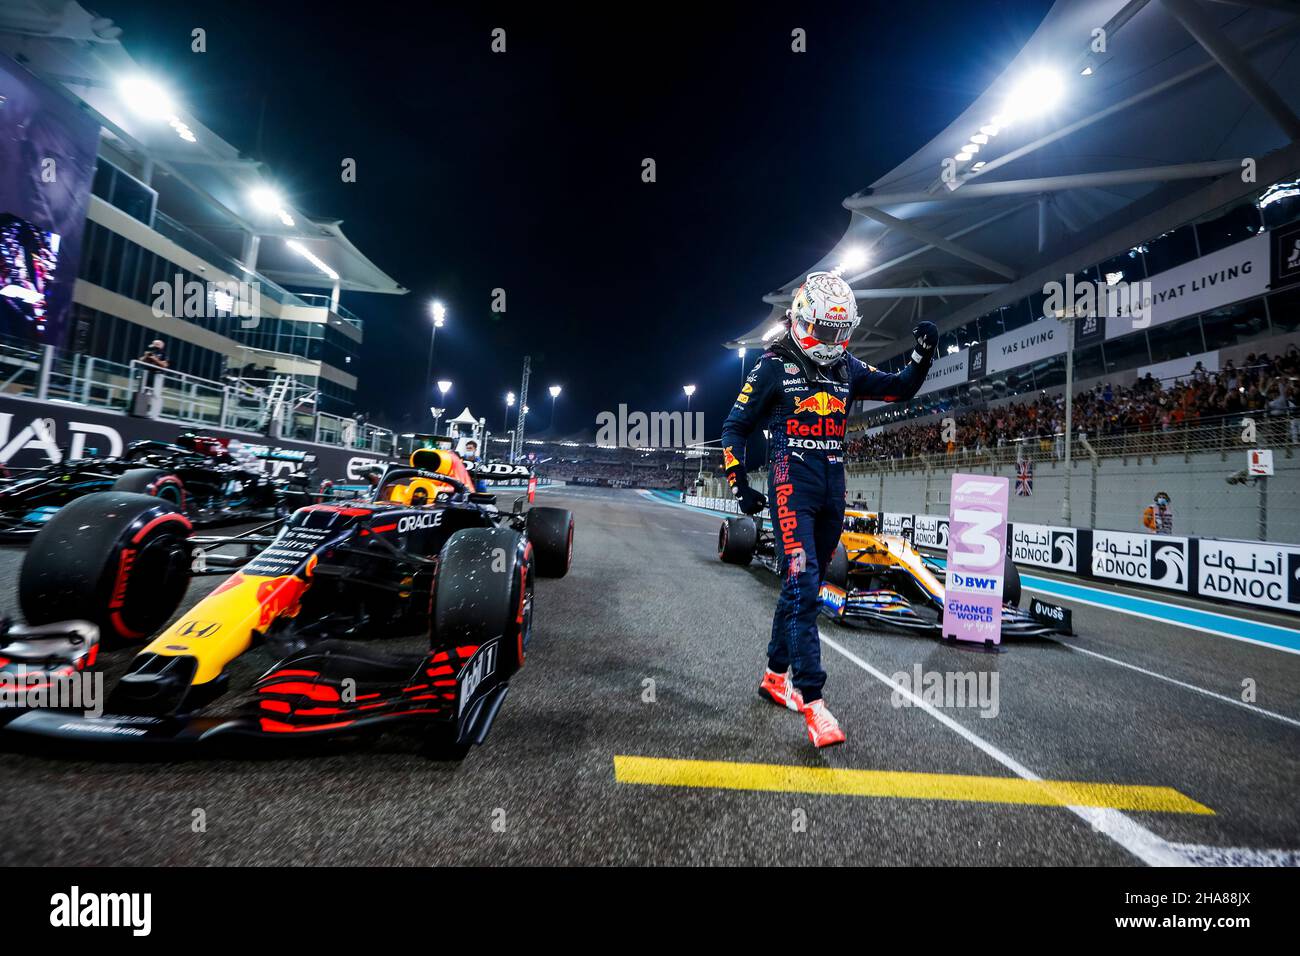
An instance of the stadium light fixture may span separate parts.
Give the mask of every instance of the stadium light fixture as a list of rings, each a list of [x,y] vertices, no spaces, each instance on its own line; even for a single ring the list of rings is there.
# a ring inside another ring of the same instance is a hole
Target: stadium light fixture
[[[516,399],[515,393],[511,391],[506,393],[506,407],[510,408],[514,406]]]
[[[451,381],[445,380],[438,380],[437,386],[442,396],[445,397],[446,393],[450,390],[453,384]]]
[[[430,310],[433,323],[436,328],[442,328],[445,322],[446,308],[441,302],[435,301],[430,305]]]
[[[558,385],[550,386],[549,391],[550,396],[554,399],[560,395],[562,391],[562,387]]]
[[[1013,121],[1020,121],[1041,116],[1055,108],[1063,96],[1064,88],[1060,75],[1051,69],[1040,68],[1031,71],[1024,76],[1012,87],[1003,104],[1003,115]],[[1006,125],[993,118],[994,125]]]
[[[688,399],[693,396],[696,390],[696,386],[692,384],[683,386],[683,390]]]
[[[191,143],[196,142],[196,138],[191,128],[177,114],[177,106],[170,92],[156,81],[141,73],[121,78],[117,83],[117,90],[120,97],[131,111],[149,120],[165,120],[180,138]]]
[[[865,250],[859,246],[853,246],[846,251],[842,260],[836,271],[841,274],[846,271],[854,270],[859,268],[866,263],[867,256]]]
[[[265,185],[259,185],[248,192],[248,200],[258,211],[266,215],[275,215],[286,227],[292,227],[296,224],[290,213],[286,210],[282,196],[274,189]]]
[[[338,273],[309,250],[297,240],[286,240],[286,246],[297,253],[308,261],[323,273],[336,282],[340,277]]]
[[[161,85],[147,76],[137,74],[121,78],[117,84],[117,90],[124,103],[134,112],[149,119],[166,120],[176,116],[176,105],[170,93]]]

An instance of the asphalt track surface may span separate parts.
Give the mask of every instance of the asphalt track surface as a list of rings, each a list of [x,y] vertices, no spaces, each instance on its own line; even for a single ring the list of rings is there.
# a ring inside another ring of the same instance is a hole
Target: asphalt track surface
[[[778,581],[769,572],[721,565],[714,552],[718,518],[632,492],[572,488],[549,491],[545,503],[572,507],[577,519],[574,567],[566,579],[539,582],[532,649],[487,742],[459,764],[429,760],[414,739],[395,734],[329,752],[289,758],[105,761],[0,751],[5,795],[0,820],[0,864],[296,864],[938,864],[1139,865],[1145,863],[1297,862],[1300,832],[1295,786],[1300,779],[1300,655],[1083,605],[1074,605],[1076,637],[1011,645],[999,655],[959,649],[923,637],[849,630],[822,622],[828,700],[850,737],[845,745],[819,752],[810,747],[799,716],[764,703],[756,694]],[[982,718],[978,708],[897,706],[884,679],[918,665],[933,672],[997,672],[998,715]],[[1004,800],[987,794],[1024,777],[1093,784],[1169,788],[1179,809],[1113,809],[1042,804],[1029,783]],[[805,792],[823,786],[843,792],[851,775],[806,774],[807,769],[872,770],[866,789],[898,787],[898,793]],[[258,650],[235,663],[235,682],[251,679],[273,661]],[[0,549],[0,581],[15,582],[22,551]],[[626,769],[648,767],[686,776],[644,783]],[[1255,710],[1239,704],[1245,679],[1256,681]],[[106,659],[112,681],[131,655],[120,651]],[[192,585],[190,601],[217,584],[209,578]],[[746,789],[759,780],[777,780],[776,790]],[[196,809],[207,819],[204,832],[195,832]],[[709,783],[734,771],[726,787]]]

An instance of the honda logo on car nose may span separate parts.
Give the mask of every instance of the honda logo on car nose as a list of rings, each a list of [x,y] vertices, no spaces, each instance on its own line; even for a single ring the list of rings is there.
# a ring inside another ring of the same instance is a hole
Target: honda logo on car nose
[[[195,621],[187,621],[182,624],[176,636],[199,638],[205,638],[210,636],[218,630],[221,625],[217,622]]]

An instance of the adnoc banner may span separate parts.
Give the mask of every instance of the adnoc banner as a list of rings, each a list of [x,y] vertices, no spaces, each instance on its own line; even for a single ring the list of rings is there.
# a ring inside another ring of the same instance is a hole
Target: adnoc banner
[[[11,468],[32,468],[89,457],[119,457],[131,442],[139,440],[174,442],[182,432],[195,431],[269,452],[263,460],[263,469],[272,474],[314,471],[316,479],[359,482],[367,469],[384,466],[389,460],[379,453],[206,428],[136,417],[83,406],[0,396],[0,466]]]
[[[1153,586],[1186,593],[1190,590],[1188,553],[1190,539],[1183,537],[1100,530],[1094,530],[1090,566],[1093,576],[1147,586]]]
[[[1251,604],[1269,605],[1294,611],[1300,610],[1300,548],[1263,542],[1240,542],[1200,539],[1196,571],[1197,590],[1200,595]]]
[[[1078,530],[1074,528],[1065,528],[1015,522],[1010,529],[1010,557],[1015,564],[1026,564],[1073,573],[1078,573]]]
[[[0,334],[39,344],[64,345],[99,140],[99,125],[8,57],[0,55]]]
[[[948,546],[950,522],[948,518],[918,514],[914,518],[912,541],[915,546],[946,550]]]

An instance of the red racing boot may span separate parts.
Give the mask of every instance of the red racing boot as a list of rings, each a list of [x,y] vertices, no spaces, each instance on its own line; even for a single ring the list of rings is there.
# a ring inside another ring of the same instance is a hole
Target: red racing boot
[[[765,673],[759,688],[759,695],[766,700],[795,712],[799,712],[805,709],[801,694],[790,682],[789,673],[778,673],[766,668]]]
[[[810,739],[816,748],[820,748],[845,742],[846,738],[836,719],[826,707],[823,699],[817,699],[802,709]]]

